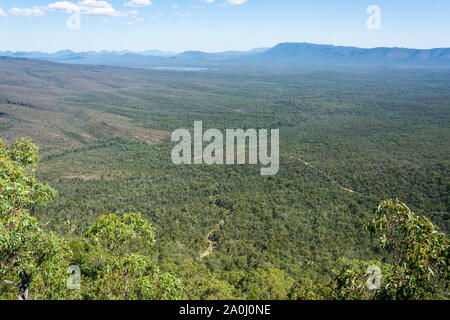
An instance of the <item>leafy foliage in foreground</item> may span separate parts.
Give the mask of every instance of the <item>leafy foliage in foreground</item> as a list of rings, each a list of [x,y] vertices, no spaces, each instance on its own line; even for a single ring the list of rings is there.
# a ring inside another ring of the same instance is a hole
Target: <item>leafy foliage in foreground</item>
[[[8,150],[0,139],[0,273],[1,285],[17,287],[19,299],[27,299],[30,288],[40,296],[47,298],[60,298],[58,292],[63,286],[65,268],[63,266],[70,253],[68,247],[62,239],[51,232],[46,232],[41,229],[36,218],[29,214],[28,208],[35,205],[44,203],[55,195],[55,191],[48,186],[37,181],[34,174],[38,159],[37,153],[38,147],[29,141],[19,140]]]
[[[82,274],[92,275],[84,277],[91,288],[86,288],[83,293],[84,298],[97,299],[137,299],[141,300],[156,299],[173,299],[178,297],[181,292],[182,286],[181,281],[166,272],[162,272],[151,257],[150,247],[156,242],[153,228],[140,214],[129,213],[119,216],[113,214],[101,215],[93,226],[87,230],[87,242],[77,244],[78,249],[75,255],[77,262],[82,268]]]
[[[87,232],[85,237],[69,241],[62,237],[41,228],[36,218],[29,213],[29,208],[39,204],[44,204],[55,195],[55,190],[38,182],[34,173],[38,160],[36,144],[25,140],[19,140],[9,149],[0,141],[0,264],[0,298],[39,299],[61,299],[76,298],[99,299],[172,299],[178,296],[182,288],[181,281],[168,273],[161,272],[150,255],[150,248],[155,242],[155,235],[152,226],[138,214],[125,214],[120,217],[112,214],[100,216],[97,221]],[[67,268],[76,262],[82,269],[82,291],[69,290],[66,286]],[[140,249],[146,251],[147,255],[139,254],[133,251]]]
[[[336,288],[334,294],[335,298],[342,299],[423,299],[449,296],[448,288],[450,279],[450,250],[445,235],[437,231],[435,227],[427,217],[415,215],[405,204],[397,200],[387,200],[380,203],[376,211],[374,219],[368,225],[368,229],[380,237],[380,247],[387,252],[384,262],[367,262],[354,260],[345,264],[336,278]],[[382,283],[376,290],[370,290],[365,279],[368,275],[367,271],[374,265],[381,267]]]

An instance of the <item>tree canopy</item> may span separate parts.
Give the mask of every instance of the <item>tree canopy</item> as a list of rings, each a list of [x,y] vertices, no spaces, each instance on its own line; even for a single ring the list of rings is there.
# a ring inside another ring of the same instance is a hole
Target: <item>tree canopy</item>
[[[57,194],[54,189],[37,181],[34,173],[38,160],[38,147],[30,141],[20,139],[8,149],[0,139],[0,298],[37,299],[72,299],[76,298],[95,299],[174,299],[180,294],[182,287],[181,281],[167,272],[162,272],[150,255],[150,248],[155,242],[155,233],[153,227],[140,214],[130,213],[119,216],[112,214],[99,216],[95,224],[88,229],[85,236],[72,239],[68,239],[42,227],[30,211],[35,205],[43,205]],[[79,291],[67,289],[68,268],[73,265],[77,266],[82,273],[79,278],[81,285]]]

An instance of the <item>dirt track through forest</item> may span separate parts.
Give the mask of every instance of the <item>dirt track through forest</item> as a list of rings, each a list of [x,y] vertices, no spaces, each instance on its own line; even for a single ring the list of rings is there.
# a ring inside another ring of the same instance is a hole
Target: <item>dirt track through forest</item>
[[[202,259],[208,256],[213,253],[214,247],[214,243],[210,238],[212,235],[216,230],[214,227],[206,236],[206,239],[209,245],[208,249],[202,253],[200,255],[200,259]]]
[[[318,169],[310,163],[302,159],[290,156],[289,158],[300,162],[319,173],[326,177],[331,183],[337,186],[341,189],[347,192],[354,194],[362,195],[362,194],[358,192],[344,186],[340,184],[325,172]],[[204,252],[200,253],[200,259],[202,259],[210,255],[214,252],[214,248],[215,242],[210,239],[212,235],[216,230],[218,227],[217,225],[214,229],[210,230],[206,236],[206,240],[208,243],[208,247]]]
[[[290,159],[296,160],[301,162],[305,165],[318,172],[327,178],[330,182],[334,184],[343,190],[348,192],[350,193],[357,194],[361,195],[361,193],[355,191],[340,184],[336,181],[330,176],[325,172],[318,169],[311,164],[306,161],[302,159],[293,157],[291,155]]]

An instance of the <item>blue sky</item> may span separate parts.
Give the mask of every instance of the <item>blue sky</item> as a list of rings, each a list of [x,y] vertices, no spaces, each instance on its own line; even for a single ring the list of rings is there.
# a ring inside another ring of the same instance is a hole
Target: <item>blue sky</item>
[[[170,50],[180,52],[186,50],[220,51],[227,50],[246,50],[259,47],[269,47],[281,42],[306,42],[365,47],[392,46],[421,48],[450,47],[450,1],[446,0],[302,0],[73,0],[69,1],[51,0],[1,0],[0,5],[0,50],[35,50],[51,52],[63,49],[69,49],[77,51],[100,50],[130,50],[139,51],[153,49]],[[381,11],[381,29],[368,29],[366,22],[370,15],[366,11],[370,5],[377,5]],[[67,20],[74,10],[81,12],[80,28],[72,30],[67,27]]]

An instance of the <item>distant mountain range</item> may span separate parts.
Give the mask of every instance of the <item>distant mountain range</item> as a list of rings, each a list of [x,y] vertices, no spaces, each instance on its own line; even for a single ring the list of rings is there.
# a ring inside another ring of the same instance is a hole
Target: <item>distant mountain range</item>
[[[197,51],[188,51],[181,53],[168,52],[159,50],[150,50],[142,52],[123,51],[77,52],[66,50],[53,53],[35,52],[0,52],[0,56],[7,56],[38,59],[64,63],[104,65],[146,68],[220,68],[227,69],[240,68],[244,66],[253,67],[278,67],[291,68],[309,66],[418,66],[450,67],[450,48],[423,49],[393,48],[382,47],[370,49],[342,46],[322,45],[307,43],[282,43],[270,48],[260,48],[247,51],[231,51],[212,53]]]

